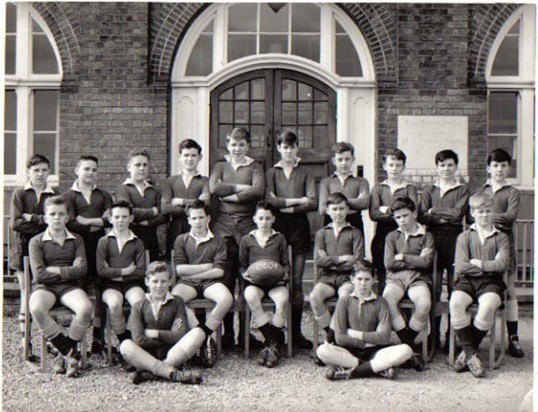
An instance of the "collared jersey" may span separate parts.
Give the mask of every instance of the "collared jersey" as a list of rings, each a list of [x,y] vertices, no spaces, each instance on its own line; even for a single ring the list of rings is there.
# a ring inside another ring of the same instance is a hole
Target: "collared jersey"
[[[370,202],[369,183],[365,178],[359,177],[355,177],[351,175],[347,176],[343,184],[335,172],[333,175],[322,179],[319,188],[319,213],[322,215],[326,214],[327,200],[330,194],[338,192],[342,193],[347,197],[349,206],[352,213],[360,212],[368,208]]]
[[[174,258],[173,262],[174,266],[186,264],[205,264],[210,263],[214,264],[216,268],[224,269],[227,261],[226,248],[224,243],[221,238],[216,237],[208,230],[208,237],[203,240],[198,240],[189,233],[185,233],[177,237],[174,244]]]
[[[398,229],[389,233],[386,238],[385,243],[385,247],[384,264],[388,271],[395,272],[405,270],[414,270],[431,273],[433,262],[433,256],[435,247],[433,235],[425,230],[425,226],[419,225],[419,229],[413,234],[407,235]],[[396,254],[403,254],[403,260],[395,260]]]
[[[59,195],[58,191],[47,184],[38,199],[35,191],[29,182],[27,184],[14,190],[11,198],[10,213],[10,224],[12,229],[17,233],[19,233],[26,237],[28,242],[32,236],[44,231],[47,226],[44,220],[44,204],[47,198]],[[32,215],[31,221],[26,221],[23,217],[24,212]]]
[[[494,192],[491,184],[488,180],[484,185],[482,189],[483,192],[488,194],[494,199],[493,208],[493,223],[498,229],[506,233],[511,233],[513,229],[513,225],[518,216],[520,201],[520,193],[518,189],[508,184]]]
[[[203,200],[208,206],[210,201],[209,178],[198,173],[197,175],[193,176],[187,187],[181,174],[169,177],[165,181],[163,185],[161,203],[162,213],[166,216],[172,216],[173,220],[185,215],[185,208],[193,201],[198,199]],[[173,198],[178,198],[187,199],[187,206],[175,206],[171,204]]]
[[[369,214],[372,221],[376,221],[380,225],[384,225],[391,226],[395,228],[397,227],[392,215],[388,213],[384,213],[379,210],[381,206],[388,206],[389,208],[394,198],[405,196],[410,198],[414,201],[416,206],[418,207],[418,197],[416,187],[409,183],[405,182],[395,190],[392,193],[390,185],[385,181],[375,186],[372,189],[370,197]]]
[[[304,213],[316,210],[317,206],[316,201],[316,193],[315,182],[313,177],[306,168],[298,163],[291,171],[289,178],[288,178],[279,162],[273,167],[266,172],[266,201],[273,205],[278,209],[286,208],[286,199],[308,197],[309,201],[307,204],[292,206],[293,213]]]
[[[469,189],[467,185],[463,184],[458,184],[454,186],[441,195],[441,188],[436,184],[425,187],[422,193],[419,211],[419,221],[428,226],[428,229],[434,233],[448,233],[461,232],[463,226],[462,221],[467,212],[469,197]],[[440,222],[443,218],[446,222]]]
[[[490,232],[486,238],[482,240],[478,233],[474,224],[469,229],[460,234],[457,239],[455,259],[455,270],[458,275],[479,276],[490,274],[491,275],[502,275],[503,272],[508,269],[510,252],[509,238],[506,234],[496,229]],[[470,259],[478,259],[482,261],[482,269],[470,263]]]
[[[159,212],[156,216],[151,208],[156,207],[160,210],[161,202],[161,193],[147,181],[142,194],[139,191],[131,179],[126,179],[122,184],[117,187],[115,195],[116,202],[123,201],[129,202],[133,207],[133,216],[134,214],[133,226],[143,229],[153,228],[166,222],[168,219]],[[137,222],[147,221],[148,225],[147,226],[137,225]]]
[[[70,284],[74,286],[78,286],[78,281],[86,276],[87,266],[86,256],[84,243],[81,237],[66,230],[66,237],[62,246],[54,240],[47,229],[43,232],[33,237],[30,242],[29,251],[30,264],[33,276],[34,283],[47,285],[64,284]],[[61,267],[61,275],[56,274],[48,271],[47,267]],[[81,264],[72,265],[78,258]]]
[[[244,273],[253,262],[265,259],[269,259],[280,263],[284,268],[287,274],[289,271],[289,262],[287,250],[287,245],[285,237],[282,233],[274,231],[268,239],[264,246],[261,246],[255,236],[256,231],[252,231],[241,239],[239,247],[239,253],[240,273]]]
[[[353,293],[339,298],[336,307],[332,320],[332,325],[334,329],[337,344],[344,347],[361,348],[378,345],[387,345],[389,342],[392,328],[391,326],[390,315],[387,302],[383,297],[379,297],[374,293],[367,299],[363,301]],[[347,335],[347,328],[362,332],[362,340],[360,341]]]
[[[356,261],[360,261],[364,259],[364,240],[360,231],[348,223],[339,231],[338,235],[336,235],[333,227],[333,223],[330,223],[317,231],[315,239],[314,256],[316,265],[320,268],[337,272],[348,273],[352,270],[352,265],[345,263],[337,263],[335,258],[345,255],[353,255]],[[319,251],[325,251],[325,256],[321,255]]]
[[[144,278],[146,268],[145,249],[142,241],[131,232],[131,236],[123,245],[120,251],[114,230],[99,239],[97,250],[96,261],[98,277],[109,279],[121,277],[121,282],[126,282],[139,281]],[[136,271],[132,274],[128,276],[122,276],[122,269],[127,267],[132,263],[136,264]]]

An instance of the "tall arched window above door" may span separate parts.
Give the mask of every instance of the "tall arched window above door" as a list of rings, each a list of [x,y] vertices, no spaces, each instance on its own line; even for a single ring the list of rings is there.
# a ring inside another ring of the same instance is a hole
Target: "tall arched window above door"
[[[45,22],[29,4],[21,3],[8,3],[6,9],[5,87],[4,132],[4,181],[6,185],[22,184],[26,178],[26,162],[33,152],[46,155],[51,160],[51,182],[57,184],[58,180],[59,128],[59,91],[62,75],[59,53],[52,35]]]
[[[187,60],[176,65],[174,78],[204,78],[232,63],[254,56],[265,55],[287,55],[316,64],[322,69],[344,78],[372,79],[373,75],[373,68],[368,59],[362,56],[369,54],[368,48],[355,24],[342,12],[332,5],[311,3],[237,3],[211,6],[204,16],[205,22],[195,30],[191,30],[181,44],[179,54],[189,56]]]
[[[526,5],[519,8],[505,23],[499,32],[492,46],[488,59],[486,77],[488,88],[488,150],[501,148],[509,152],[513,158],[512,169],[510,177],[511,182],[521,187],[532,188],[533,184],[534,123],[535,75],[535,5]]]

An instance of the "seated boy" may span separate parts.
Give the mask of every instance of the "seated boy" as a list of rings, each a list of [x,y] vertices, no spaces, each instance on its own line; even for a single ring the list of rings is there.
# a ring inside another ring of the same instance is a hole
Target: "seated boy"
[[[372,289],[374,281],[372,264],[368,261],[359,261],[355,267],[351,277],[353,292],[348,295],[339,297],[332,321],[335,334],[336,345],[327,342],[318,347],[317,354],[318,358],[331,367],[327,372],[326,377],[331,380],[350,379],[371,376],[378,374],[388,379],[393,379],[395,375],[394,368],[406,362],[412,356],[412,350],[408,345],[404,344],[389,346],[391,332],[390,317],[388,306],[384,298],[378,297]]]
[[[29,302],[29,309],[34,320],[45,337],[59,352],[54,362],[53,369],[55,373],[65,374],[69,378],[79,376],[79,361],[80,355],[77,348],[77,343],[81,340],[90,324],[93,309],[92,304],[85,292],[79,286],[79,281],[86,276],[87,267],[84,243],[81,237],[66,230],[66,224],[69,218],[66,202],[60,195],[46,200],[44,207],[44,221],[48,224],[48,228],[42,233],[32,238],[29,245],[29,254],[31,267],[34,278],[34,287]],[[49,312],[58,302],[72,310],[75,315],[70,325],[68,336],[63,334],[59,325],[54,321]]]
[[[175,382],[179,382],[187,384],[199,384],[203,381],[201,374],[197,371],[183,371],[179,370],[190,358],[194,356],[204,341],[205,335],[203,330],[197,326],[198,322],[195,316],[185,305],[181,298],[172,296],[169,289],[171,283],[169,266],[166,262],[156,261],[147,266],[145,283],[149,291],[146,295],[144,300],[137,302],[132,308],[128,324],[132,338],[124,340],[120,346],[121,356],[137,369],[133,376],[133,383],[137,384],[160,377]]]
[[[324,302],[336,294],[343,296],[347,295],[353,291],[353,287],[349,277],[355,264],[364,259],[364,241],[361,232],[345,220],[349,210],[347,198],[344,194],[338,192],[330,195],[327,200],[326,212],[333,221],[316,233],[314,251],[314,257],[320,276],[310,295],[310,302],[315,317],[319,323],[320,327],[324,328],[329,342],[333,342],[333,337],[329,327],[331,320],[331,316]],[[317,339],[317,335],[312,338]]]
[[[458,276],[449,304],[451,323],[460,342],[462,348],[453,365],[456,372],[462,372],[468,368],[475,377],[479,378],[484,376],[485,372],[478,355],[478,349],[482,340],[495,321],[495,313],[502,303],[504,293],[506,286],[502,278],[503,274],[509,267],[510,253],[510,243],[507,235],[496,229],[492,222],[492,215],[493,199],[488,195],[481,192],[472,196],[469,201],[470,213],[476,222],[467,230],[458,236],[456,251],[456,272]],[[474,302],[478,303],[478,312],[471,326],[466,309]]]
[[[27,163],[27,170],[28,180],[24,186],[15,189],[12,195],[10,209],[10,224],[14,237],[11,243],[9,263],[12,270],[16,271],[17,279],[20,286],[20,296],[19,327],[22,337],[24,337],[24,322],[26,310],[23,292],[31,285],[24,285],[24,275],[23,260],[28,254],[29,243],[32,237],[44,231],[47,225],[44,221],[44,203],[46,199],[60,194],[46,182],[50,172],[50,160],[41,154],[34,154]],[[31,358],[35,360],[33,354]]]
[[[146,264],[145,259],[145,252],[143,242],[128,228],[134,217],[131,205],[125,201],[119,201],[112,205],[110,211],[110,220],[113,226],[112,230],[99,240],[97,250],[97,267],[99,279],[99,291],[103,302],[108,308],[110,312],[110,320],[111,328],[117,336],[120,342],[131,337],[126,328],[126,324],[123,312],[123,306],[124,296],[131,306],[138,301],[144,299],[143,281]]]
[[[174,247],[174,265],[179,278],[178,284],[172,290],[173,295],[181,297],[185,303],[197,297],[202,296],[215,302],[215,306],[207,317],[204,325],[199,327],[205,332],[206,340],[201,352],[202,364],[206,367],[212,367],[216,361],[216,346],[211,334],[217,329],[233,304],[233,298],[227,287],[221,281],[224,275],[224,267],[226,263],[226,249],[223,241],[212,234],[208,227],[210,219],[208,206],[202,200],[195,200],[187,209],[188,222],[191,228],[190,232],[180,235],[176,239]]]
[[[387,235],[384,256],[385,266],[388,270],[386,285],[383,292],[383,297],[387,300],[392,321],[392,326],[401,341],[413,349],[412,364],[417,371],[421,371],[424,367],[424,362],[414,341],[419,333],[428,327],[428,321],[431,304],[431,295],[430,288],[432,284],[431,276],[432,270],[434,246],[433,234],[426,232],[425,227],[417,223],[417,209],[413,200],[408,197],[400,197],[393,200],[390,209],[398,226],[397,230],[391,232]],[[398,305],[406,293],[414,304],[415,308],[407,326]]]
[[[245,299],[256,320],[260,331],[265,339],[265,346],[261,351],[257,360],[259,364],[271,368],[279,363],[280,355],[278,347],[284,343],[283,327],[285,323],[289,299],[289,293],[285,285],[288,280],[289,272],[289,262],[286,241],[284,235],[272,229],[275,218],[275,211],[269,203],[260,200],[257,205],[253,219],[258,229],[252,231],[241,239],[239,250],[240,272],[247,283],[244,293]],[[286,276],[281,282],[274,287],[263,287],[256,285],[250,276],[247,269],[253,263],[263,259],[269,259],[279,263],[285,268]],[[271,321],[262,308],[262,299],[266,293],[275,302],[275,310]]]
[[[131,175],[122,184],[117,187],[115,195],[116,202],[122,201],[126,201],[133,205],[133,213],[134,217],[130,227],[143,243],[145,249],[149,251],[151,261],[159,259],[159,245],[157,233],[157,228],[161,225],[168,221],[168,217],[164,216],[160,211],[161,201],[161,194],[148,179],[150,158],[149,152],[145,149],[132,149],[128,155],[128,160],[127,169]]]
[[[319,188],[319,212],[324,218],[324,225],[330,223],[330,216],[327,216],[327,200],[330,195],[334,193],[341,193],[345,195],[348,201],[347,221],[353,226],[359,229],[364,238],[364,233],[362,217],[362,210],[368,209],[370,201],[369,184],[365,178],[361,177],[354,177],[352,169],[355,160],[354,153],[354,147],[350,143],[344,142],[339,142],[332,147],[332,162],[336,169],[333,175],[325,178],[321,180]]]

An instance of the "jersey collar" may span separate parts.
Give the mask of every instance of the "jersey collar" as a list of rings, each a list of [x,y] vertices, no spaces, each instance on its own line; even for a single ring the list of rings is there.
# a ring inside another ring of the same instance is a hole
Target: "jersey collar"
[[[244,163],[238,164],[233,163],[230,155],[224,155],[225,158],[235,170],[239,169],[241,167],[245,167],[250,165],[255,162],[255,159],[251,158],[252,157],[246,156],[244,157],[245,161]]]
[[[255,229],[250,232],[249,231],[249,235],[251,235],[255,237],[258,232],[258,229]],[[271,229],[271,234],[270,232],[269,238],[270,238],[280,232],[278,232],[273,229]]]
[[[301,158],[297,157],[296,156],[295,162],[292,167],[293,168],[294,168],[298,167],[301,160]],[[277,168],[283,168],[282,161],[281,159],[280,161],[275,164],[274,167]]]
[[[422,236],[426,234],[426,228],[425,226],[420,224],[417,222],[418,227],[416,231],[413,233],[406,234],[399,228],[396,230],[403,234],[407,237],[409,236],[412,237],[418,236]]]
[[[48,193],[55,194],[55,192],[52,188],[48,182],[46,182],[45,186],[42,192],[40,193]],[[25,185],[24,184],[24,189],[25,191],[32,190],[36,191],[35,190],[32,185],[30,181],[27,181]]]
[[[507,182],[506,182],[496,188],[496,190],[494,189],[495,185],[494,185],[492,180],[490,179],[489,179],[485,182],[484,187],[491,187],[494,192],[494,193],[498,191],[499,191],[505,187],[512,186]]]
[[[354,291],[349,295],[357,299],[361,302],[364,302],[376,300],[378,297],[378,295],[372,290],[369,296],[363,299],[364,298],[360,298]]]
[[[500,231],[492,224],[491,223],[492,230],[486,234],[485,239],[486,237],[486,239],[495,235],[495,234]],[[476,223],[474,223],[468,228],[471,230],[478,232],[477,228]]]
[[[139,238],[130,230],[129,231],[129,236],[126,242],[131,240]],[[113,229],[105,236],[110,237],[117,238],[117,235],[114,229]]]
[[[189,236],[195,240],[197,245],[210,241],[213,237],[214,239],[214,235],[209,228],[208,228],[206,236],[202,238],[197,237],[191,229],[189,233]]]
[[[48,227],[43,233],[42,241],[53,241],[53,239],[50,233],[50,231]],[[66,239],[76,239],[75,235],[66,229],[65,229]]]
[[[82,193],[82,190],[79,188],[78,183],[78,179],[76,179],[73,183],[71,190],[81,193]],[[97,189],[97,185],[95,184],[94,183],[91,190],[93,191]]]
[[[123,181],[123,185],[129,185],[136,186],[134,181],[130,178],[126,178],[124,182]],[[148,180],[144,180],[143,189],[144,190],[149,187],[151,187],[153,186],[151,182]]]
[[[402,182],[395,186],[391,186],[389,183],[388,179],[385,179],[382,183],[381,181],[381,185],[384,185],[390,188],[394,192],[400,189],[404,189],[407,188],[408,184],[409,183],[402,179]]]

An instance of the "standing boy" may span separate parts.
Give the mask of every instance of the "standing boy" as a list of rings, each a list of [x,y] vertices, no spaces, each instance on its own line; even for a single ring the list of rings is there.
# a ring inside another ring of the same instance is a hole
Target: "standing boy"
[[[283,327],[285,323],[289,299],[289,294],[285,284],[289,279],[289,263],[286,240],[283,234],[275,231],[272,227],[275,220],[274,210],[269,203],[261,201],[257,204],[253,219],[256,225],[257,229],[244,236],[239,247],[240,272],[247,283],[244,292],[245,299],[257,322],[260,331],[265,339],[265,346],[261,351],[257,360],[259,364],[270,368],[275,366],[279,363],[280,357],[279,346],[283,345],[284,341]],[[255,261],[268,259],[276,262],[283,266],[287,277],[274,287],[264,287],[257,285],[250,276],[248,269]],[[275,303],[275,310],[271,320],[263,309],[262,300],[266,293]]]
[[[399,228],[389,233],[386,238],[384,261],[388,272],[386,285],[382,295],[387,301],[392,321],[392,326],[401,341],[413,349],[412,365],[418,372],[424,369],[424,361],[414,341],[420,332],[427,329],[431,302],[432,270],[434,247],[433,235],[426,231],[425,227],[417,223],[417,210],[414,201],[407,197],[400,197],[393,200],[390,209]],[[398,304],[406,293],[414,305],[414,311],[407,325],[399,309]]]
[[[454,269],[455,251],[457,238],[463,230],[463,219],[467,213],[469,194],[469,187],[456,179],[456,174],[458,167],[458,156],[453,150],[442,150],[436,154],[435,159],[439,180],[435,183],[424,188],[421,199],[419,211],[419,221],[427,226],[429,232],[433,233],[437,255],[437,273],[442,274],[445,269],[447,273],[447,285],[449,296],[452,290],[454,279]],[[436,347],[440,347],[440,332],[441,316],[435,319]],[[445,350],[448,349],[448,339],[445,339]],[[434,291],[438,296],[441,291]]]
[[[24,322],[26,310],[24,292],[29,285],[24,284],[23,258],[28,255],[28,246],[32,237],[44,231],[47,226],[44,217],[44,202],[51,197],[55,196],[59,193],[46,182],[50,172],[50,162],[46,157],[40,154],[34,154],[27,163],[27,172],[28,180],[24,186],[15,189],[12,195],[10,209],[10,225],[14,233],[14,238],[11,244],[9,261],[11,269],[16,271],[20,289],[19,329],[24,340]]]
[[[507,275],[507,297],[506,306],[507,328],[509,339],[508,353],[513,357],[521,358],[525,355],[519,343],[518,328],[518,303],[515,291],[515,281],[517,270],[517,255],[514,236],[513,227],[519,213],[520,194],[518,190],[507,182],[507,178],[509,174],[512,160],[511,156],[505,151],[501,149],[496,149],[491,152],[487,159],[487,170],[490,175],[490,179],[484,184],[483,191],[493,198],[493,205],[492,214],[495,227],[507,235],[510,242],[510,263]]]
[[[397,225],[394,220],[389,210],[392,201],[398,197],[405,196],[411,199],[418,207],[418,198],[416,188],[411,184],[406,182],[403,177],[406,165],[406,156],[404,152],[398,149],[388,149],[383,156],[383,168],[387,174],[387,179],[373,187],[370,199],[369,214],[372,221],[377,222],[375,235],[372,241],[371,246],[372,259],[376,272],[376,277],[378,281],[378,291],[383,292],[385,284],[386,270],[384,263],[384,258],[385,239],[388,234],[397,229]]]
[[[468,368],[474,376],[478,378],[483,377],[485,372],[478,355],[478,349],[481,342],[495,321],[495,313],[501,304],[506,286],[502,278],[503,274],[509,267],[510,255],[510,242],[508,236],[495,228],[492,222],[492,215],[493,199],[485,193],[479,193],[472,196],[469,202],[471,215],[475,219],[475,223],[466,231],[459,235],[457,240],[456,259],[456,272],[458,276],[449,304],[451,323],[460,342],[462,348],[453,365],[456,372],[462,372]],[[471,326],[466,310],[468,306],[474,302],[478,302],[478,312]]]
[[[316,233],[314,251],[314,260],[321,275],[310,294],[310,301],[314,315],[320,326],[326,330],[328,342],[333,342],[333,337],[329,327],[331,320],[331,316],[324,302],[333,295],[345,296],[352,292],[353,286],[349,277],[353,269],[353,266],[364,259],[364,241],[361,232],[346,221],[349,209],[346,195],[337,192],[330,195],[327,200],[326,212],[332,221]],[[319,338],[314,335],[314,339]]]
[[[66,224],[69,218],[66,202],[62,196],[56,196],[46,200],[44,206],[44,220],[49,226],[44,232],[33,237],[29,245],[30,264],[34,278],[34,287],[29,302],[29,309],[40,330],[47,339],[59,352],[54,362],[53,368],[55,373],[65,374],[70,378],[79,376],[79,362],[80,354],[76,346],[81,340],[90,324],[92,312],[92,305],[86,293],[79,287],[79,283],[86,275],[87,266],[84,243],[81,237],[66,230]],[[75,314],[69,328],[69,332],[67,336],[62,333],[61,328],[53,319],[49,312],[57,302],[68,307]]]
[[[132,338],[123,341],[120,347],[121,355],[132,365],[139,370],[133,374],[133,383],[137,384],[160,377],[175,382],[180,382],[186,384],[199,384],[203,381],[201,374],[197,371],[182,371],[181,368],[190,358],[194,356],[202,344],[205,336],[203,330],[197,326],[198,322],[195,316],[185,305],[181,298],[173,296],[169,291],[171,281],[169,268],[166,262],[154,261],[148,267],[146,271],[145,283],[149,291],[143,300],[136,303],[131,310],[128,325]]]
[[[87,290],[89,284],[93,284],[96,297],[93,324],[93,340],[91,348],[91,352],[95,354],[104,354],[103,334],[102,323],[104,319],[104,307],[98,292],[98,276],[96,266],[96,253],[99,240],[105,234],[104,227],[110,227],[110,223],[107,218],[108,211],[112,203],[112,198],[110,194],[96,186],[98,167],[98,159],[92,155],[84,155],[79,158],[75,171],[77,178],[70,189],[63,194],[68,204],[70,221],[67,225],[68,229],[82,236],[86,249],[88,269],[88,276],[82,285],[83,289]]]
[[[278,136],[277,149],[281,156],[281,160],[268,170],[266,176],[266,200],[277,209],[276,214],[275,229],[285,235],[288,245],[292,245],[293,261],[293,268],[292,279],[293,285],[292,308],[292,341],[295,346],[305,349],[311,349],[313,344],[302,335],[301,326],[304,300],[302,280],[305,266],[306,254],[311,250],[310,229],[307,213],[316,210],[316,192],[314,179],[305,167],[300,164],[300,160],[297,156],[299,148],[299,142],[296,134],[290,131],[285,131]]]
[[[220,204],[217,217],[213,222],[212,229],[216,236],[224,240],[226,245],[228,263],[225,273],[225,284],[233,295],[235,290],[236,277],[239,269],[238,262],[238,246],[242,237],[255,228],[252,216],[255,210],[256,203],[263,198],[265,186],[265,179],[262,166],[253,159],[247,156],[250,144],[250,134],[244,127],[236,127],[226,136],[228,155],[225,156],[226,161],[216,163],[211,171],[209,184],[211,193],[218,197]],[[226,316],[224,321],[225,331],[222,342],[224,348],[231,348],[235,342],[233,323],[233,312]]]
[[[332,162],[337,169],[332,176],[322,179],[320,183],[319,212],[324,218],[324,225],[328,224],[330,220],[327,214],[327,200],[330,195],[334,193],[342,193],[346,196],[348,203],[348,212],[347,221],[359,230],[364,238],[364,232],[362,218],[362,211],[368,208],[370,203],[369,184],[365,178],[353,176],[352,167],[355,161],[353,144],[345,142],[339,142],[332,147]]]
[[[124,297],[129,303],[131,307],[138,301],[144,299],[143,281],[146,265],[144,243],[128,228],[134,217],[132,206],[127,201],[120,201],[113,204],[110,209],[110,220],[113,227],[111,231],[99,240],[97,251],[97,267],[99,278],[99,293],[104,304],[108,307],[110,314],[110,322],[111,328],[121,342],[131,337],[126,328],[126,324],[123,312],[123,305]]]
[[[329,380],[351,379],[379,375],[388,379],[393,379],[395,375],[394,368],[404,363],[411,357],[412,351],[408,345],[404,344],[389,346],[391,331],[389,310],[385,299],[377,296],[373,290],[374,281],[372,264],[367,261],[360,261],[356,266],[351,276],[353,290],[351,294],[339,297],[333,317],[336,344],[326,342],[318,347],[317,355],[321,361],[331,366],[326,375]]]
[[[210,201],[209,181],[208,177],[202,176],[198,171],[198,165],[202,158],[202,149],[198,143],[191,139],[186,139],[179,143],[179,155],[180,171],[178,175],[172,176],[166,179],[163,185],[161,206],[162,212],[165,216],[171,216],[171,221],[168,229],[167,238],[167,258],[170,257],[176,239],[178,235],[189,231],[186,213],[186,209],[194,200],[203,200],[208,206]]]
[[[208,206],[201,200],[195,200],[187,209],[188,222],[190,226],[190,232],[177,236],[174,247],[174,266],[180,282],[171,290],[173,295],[181,297],[185,303],[195,298],[202,296],[215,302],[215,306],[206,318],[205,324],[199,327],[204,331],[206,339],[201,352],[202,364],[206,367],[213,367],[216,361],[216,346],[214,341],[211,337],[212,333],[217,329],[233,304],[233,296],[222,282],[226,260],[226,249],[223,241],[213,235],[208,226],[210,221],[209,210]]]
[[[146,149],[133,149],[129,152],[128,159],[127,169],[131,175],[123,183],[117,187],[115,195],[115,202],[126,201],[132,205],[134,217],[131,227],[135,235],[143,242],[145,249],[150,251],[150,260],[157,260],[159,257],[159,244],[157,234],[157,227],[165,222],[169,219],[160,213],[161,200],[161,194],[152,184],[148,179],[150,158],[149,153]]]

